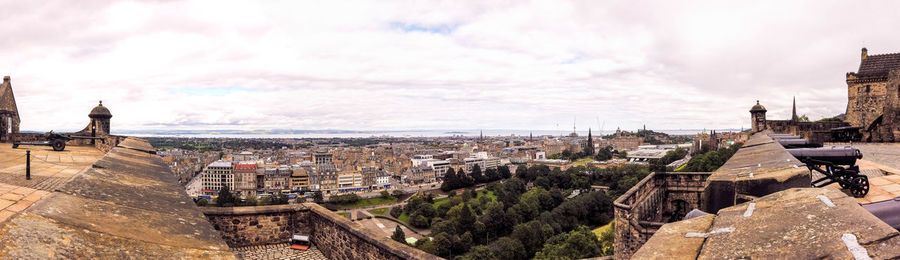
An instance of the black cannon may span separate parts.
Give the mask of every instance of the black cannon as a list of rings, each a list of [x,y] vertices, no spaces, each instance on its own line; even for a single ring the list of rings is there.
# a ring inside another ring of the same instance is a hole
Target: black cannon
[[[54,151],[64,151],[67,141],[77,139],[87,139],[102,140],[103,138],[87,136],[79,136],[68,134],[64,134],[54,133],[51,131],[44,135],[45,141],[22,142],[18,141],[13,142],[12,148],[17,148],[21,145],[28,145],[51,146]]]
[[[850,147],[830,147],[826,148],[807,148],[789,149],[786,150],[799,160],[804,163],[810,171],[817,171],[825,176],[812,182],[813,187],[823,187],[833,183],[838,183],[842,189],[849,189],[853,196],[859,198],[863,197],[869,192],[869,184],[867,176],[859,174],[859,167],[855,165],[856,161],[862,158],[862,154],[858,149]]]
[[[851,127],[842,127],[830,129],[831,137],[832,141],[837,142],[845,142],[860,141],[862,138],[862,134],[860,131],[863,127]]]
[[[776,139],[783,147],[787,149],[800,148],[816,148],[824,146],[822,144],[814,143],[804,139]]]

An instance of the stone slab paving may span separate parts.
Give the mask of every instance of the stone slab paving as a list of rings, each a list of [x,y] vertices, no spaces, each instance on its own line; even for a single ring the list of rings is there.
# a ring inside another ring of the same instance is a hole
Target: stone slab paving
[[[10,144],[0,144],[0,224],[16,214],[26,209],[72,179],[78,172],[91,167],[92,163],[103,157],[102,152],[91,146],[69,146],[63,151],[53,151],[50,147],[38,146],[22,146],[13,149]],[[26,150],[31,150],[31,180],[25,180],[26,164]]]
[[[280,244],[275,244],[255,246],[233,248],[233,251],[239,259],[308,259],[323,260],[328,259],[314,246],[308,250],[304,251],[290,249],[290,243],[282,243]]]

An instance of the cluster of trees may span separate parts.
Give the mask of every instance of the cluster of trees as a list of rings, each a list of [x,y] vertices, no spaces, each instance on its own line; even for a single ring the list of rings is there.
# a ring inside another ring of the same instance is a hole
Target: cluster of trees
[[[459,195],[451,196],[448,201],[435,207],[433,195],[418,195],[411,198],[405,207],[391,209],[390,214],[395,217],[407,214],[410,224],[417,227],[431,227],[432,238],[418,241],[415,246],[424,251],[450,259],[558,259],[594,257],[612,254],[612,233],[603,233],[600,239],[590,231],[590,227],[597,227],[609,223],[613,216],[612,199],[622,194],[650,173],[647,165],[627,165],[607,168],[575,167],[562,171],[545,166],[519,167],[514,176],[503,182],[495,182],[488,185],[487,190],[478,192],[468,189]],[[609,193],[597,192],[586,193],[566,201],[566,196],[574,189],[587,189],[591,185],[602,185],[610,187]],[[533,184],[533,188],[527,189],[529,182]]]
[[[588,149],[578,152],[573,152],[567,149],[558,154],[554,154],[547,157],[550,159],[560,159],[574,161],[587,157],[593,158],[594,160],[603,161],[609,160],[615,158],[625,158],[627,154],[625,151],[620,151],[614,150],[612,146],[601,147],[598,151],[592,153],[588,153]]]
[[[683,159],[688,153],[687,149],[680,148],[667,152],[662,158],[650,161],[650,171],[669,171],[675,169],[667,169],[666,166],[671,163],[678,160]]]
[[[329,202],[331,203],[338,204],[349,204],[358,202],[361,198],[361,197],[354,193],[348,193],[344,194],[338,195],[333,195],[329,198]]]
[[[606,194],[599,192],[590,193],[566,201],[561,189],[555,188],[549,191],[540,187],[525,191],[525,182],[517,178],[513,178],[506,182],[491,184],[488,189],[498,197],[495,201],[485,196],[479,198],[471,196],[456,196],[448,203],[440,205],[436,216],[432,222],[433,240],[420,240],[415,246],[425,251],[445,258],[474,259],[528,259],[540,253],[542,257],[556,259],[570,255],[581,257],[601,256],[602,252],[598,238],[590,232],[584,236],[592,240],[569,239],[572,230],[587,230],[587,226],[596,226],[608,223],[612,217],[612,201]],[[580,244],[594,240],[586,246]]]
[[[716,170],[724,164],[743,144],[741,143],[737,143],[727,148],[720,148],[714,151],[710,151],[693,157],[691,159],[681,171],[690,172],[711,172]]]
[[[494,168],[490,168],[483,172],[481,168],[478,164],[475,164],[470,175],[461,170],[457,172],[451,167],[445,174],[440,189],[445,192],[456,189],[470,187],[478,183],[484,183],[496,181],[502,179],[506,179],[511,177],[511,172],[507,166],[500,166],[495,169]]]
[[[232,193],[227,185],[224,185],[219,191],[218,196],[215,200],[215,206],[223,207],[246,206],[278,205],[284,204],[288,204],[290,200],[287,195],[280,193],[276,193],[270,196],[265,196],[259,199],[255,196],[251,196],[246,199],[240,199]],[[195,202],[199,206],[210,206],[208,200],[201,198]],[[306,198],[298,197],[298,203],[301,200]]]

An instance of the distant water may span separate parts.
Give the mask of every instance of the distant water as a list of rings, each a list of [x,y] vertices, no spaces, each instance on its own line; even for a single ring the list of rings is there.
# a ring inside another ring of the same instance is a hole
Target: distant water
[[[410,138],[421,137],[479,136],[482,132],[478,130],[411,130],[389,131],[337,131],[317,130],[315,131],[296,131],[272,133],[258,133],[258,131],[136,131],[125,131],[121,133],[113,133],[143,137],[182,137],[205,138],[358,138],[381,137],[406,137]],[[554,136],[567,135],[572,131],[534,130],[483,130],[484,136],[522,136],[526,137],[530,134],[537,136],[550,135]],[[653,130],[672,135],[695,135],[705,130],[690,129],[692,130]],[[592,131],[592,136],[614,134],[614,129],[605,131]],[[741,129],[715,129],[719,132],[737,132]],[[578,131],[578,136],[586,136],[588,131]]]

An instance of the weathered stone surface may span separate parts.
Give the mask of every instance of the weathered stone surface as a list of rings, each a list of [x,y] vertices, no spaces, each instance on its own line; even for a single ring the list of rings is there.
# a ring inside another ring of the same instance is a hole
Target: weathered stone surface
[[[853,234],[868,251],[869,255],[877,259],[900,257],[900,248],[896,247],[900,240],[899,233],[859,206],[855,199],[835,190],[819,188],[798,188],[779,192],[754,200],[755,208],[749,217],[745,217],[749,203],[734,206],[719,211],[710,230],[734,228],[733,232],[727,232],[710,235],[704,242],[698,259],[734,259],[743,258],[766,259],[784,258],[797,259],[844,259],[852,257],[841,238],[842,234]],[[835,205],[831,208],[816,196],[826,196]],[[669,245],[684,243],[674,237],[663,242]],[[679,222],[666,225],[680,225]],[[680,238],[686,240],[691,238]]]
[[[809,171],[804,167],[802,163],[787,152],[782,146],[766,135],[766,131],[751,136],[747,143],[740,149],[721,167],[710,176],[703,194],[704,205],[703,210],[707,212],[715,212],[719,210],[745,201],[749,198],[762,196],[786,189],[811,186],[811,179]]]
[[[700,237],[685,238],[685,234],[692,232],[699,233],[704,233],[708,232],[716,215],[707,215],[704,216],[678,222],[667,224],[657,231],[644,246],[639,249],[632,257],[634,259],[696,259],[706,238]]]
[[[650,238],[657,229],[673,217],[678,218],[684,215],[691,209],[699,208],[701,203],[700,196],[706,179],[711,173],[683,172],[652,173],[643,180],[617,199],[614,204],[615,228],[615,258],[620,259],[627,259]]]
[[[376,234],[317,204],[305,203],[300,204],[248,207],[218,208],[203,208],[204,213],[231,247],[259,246],[286,242],[292,233],[302,233],[310,235],[310,240],[323,255],[330,259],[442,259],[380,235]],[[282,250],[273,246],[273,250]]]
[[[0,229],[0,257],[18,259],[64,258],[69,259],[103,259],[146,258],[150,259],[193,258],[232,259],[234,255],[177,183],[168,167],[157,156],[137,150],[115,147],[92,167],[80,172],[68,183],[24,211],[21,215],[15,216]],[[139,139],[130,139],[134,143],[147,143]]]

